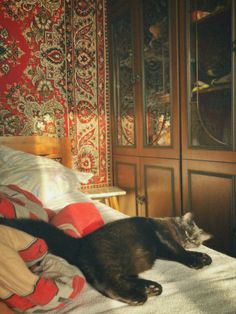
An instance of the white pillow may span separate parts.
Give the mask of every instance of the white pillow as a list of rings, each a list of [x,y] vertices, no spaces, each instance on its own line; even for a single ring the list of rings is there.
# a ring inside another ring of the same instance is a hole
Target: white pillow
[[[44,203],[48,202],[51,199],[68,192],[74,191],[80,188],[81,183],[87,183],[93,175],[92,173],[87,173],[81,172],[67,168],[58,162],[44,157],[37,156],[19,151],[0,145],[0,184],[4,185],[13,184],[17,185],[21,188],[31,192]]]
[[[28,168],[32,166],[36,166],[42,165],[46,167],[46,166],[50,166],[58,168],[62,168],[64,166],[63,165],[56,161],[52,159],[46,158],[41,156],[37,156],[32,154],[16,150],[3,145],[0,145],[0,166],[17,167],[24,167]]]

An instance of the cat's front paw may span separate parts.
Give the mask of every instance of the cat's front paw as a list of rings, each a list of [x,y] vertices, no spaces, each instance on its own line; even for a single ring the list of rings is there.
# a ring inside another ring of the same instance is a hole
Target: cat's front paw
[[[192,268],[198,269],[203,268],[203,267],[211,264],[212,262],[212,260],[210,256],[204,253],[198,252],[189,252],[188,257],[187,266],[191,267]]]

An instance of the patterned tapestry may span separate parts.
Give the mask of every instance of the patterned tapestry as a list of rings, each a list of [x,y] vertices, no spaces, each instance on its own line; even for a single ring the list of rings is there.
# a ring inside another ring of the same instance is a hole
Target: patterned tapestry
[[[82,171],[94,172],[94,176],[88,186],[101,186],[110,184],[111,177],[110,168],[109,108],[108,103],[106,43],[106,29],[105,0],[2,0],[0,4],[0,136],[23,135],[44,135],[55,137],[70,136],[72,141],[72,150],[74,167]]]

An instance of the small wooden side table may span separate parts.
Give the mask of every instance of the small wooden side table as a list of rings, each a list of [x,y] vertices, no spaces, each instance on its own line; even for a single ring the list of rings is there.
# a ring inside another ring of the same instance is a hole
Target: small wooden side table
[[[91,199],[98,200],[104,200],[105,204],[119,211],[120,211],[119,203],[118,200],[118,196],[121,196],[126,194],[126,191],[125,191],[118,187],[114,186],[110,186],[108,187],[103,187],[87,189],[84,189],[83,192],[88,195]]]

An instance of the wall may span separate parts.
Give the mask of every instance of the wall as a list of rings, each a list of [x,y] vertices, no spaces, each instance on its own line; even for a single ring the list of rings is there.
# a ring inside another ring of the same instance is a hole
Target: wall
[[[106,54],[106,31],[105,0],[47,0],[2,0],[0,6],[0,136],[25,135],[46,135],[56,137],[70,136],[72,140],[72,150],[74,167],[86,171],[94,172],[94,177],[90,183],[91,186],[102,186],[110,183],[110,149],[107,74],[108,69]]]

